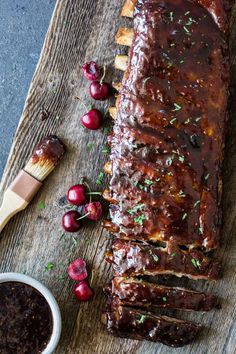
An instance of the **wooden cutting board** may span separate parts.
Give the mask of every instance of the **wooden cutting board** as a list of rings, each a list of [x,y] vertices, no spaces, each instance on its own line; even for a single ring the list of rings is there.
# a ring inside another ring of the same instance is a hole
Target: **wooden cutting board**
[[[173,280],[173,284],[184,284],[194,288],[212,292],[220,297],[223,308],[207,313],[189,313],[181,311],[171,311],[172,315],[201,323],[206,327],[199,339],[192,345],[179,349],[172,349],[156,343],[134,341],[115,338],[107,333],[100,321],[100,317],[105,301],[102,291],[102,287],[110,276],[110,266],[103,261],[105,251],[111,243],[111,238],[102,228],[100,223],[87,223],[76,235],[64,234],[60,226],[63,213],[63,198],[69,186],[78,182],[80,176],[86,176],[93,189],[97,189],[95,182],[107,158],[102,151],[106,143],[107,130],[111,124],[111,119],[106,115],[104,129],[94,132],[83,129],[79,123],[83,110],[73,96],[78,95],[88,104],[92,102],[88,93],[89,84],[83,77],[81,70],[82,64],[88,60],[95,59],[110,66],[108,77],[112,80],[114,74],[111,69],[115,54],[121,50],[114,43],[114,36],[119,26],[125,24],[125,20],[118,17],[124,1],[108,0],[58,0],[55,9],[38,65],[29,90],[24,109],[5,170],[2,182],[2,192],[28,159],[36,142],[46,134],[55,133],[65,141],[68,147],[68,153],[60,165],[49,178],[29,208],[16,217],[5,229],[0,238],[0,272],[14,271],[26,273],[41,281],[52,290],[59,303],[63,318],[63,330],[61,340],[56,353],[105,354],[140,353],[217,354],[236,354],[236,143],[236,111],[233,105],[229,124],[224,172],[224,225],[222,235],[222,248],[219,253],[223,266],[223,277],[216,283],[181,280]],[[79,255],[88,261],[91,277],[91,283],[96,292],[93,302],[79,305],[72,295],[73,282],[68,279],[65,266]],[[236,80],[236,46],[233,40],[236,36],[236,20],[231,30],[232,46],[232,75]],[[44,106],[50,113],[49,118],[43,122],[39,112]],[[106,112],[110,102],[103,104],[95,104]],[[55,265],[49,272],[44,269],[50,261]],[[38,205],[43,200],[46,207],[40,211]],[[105,189],[106,179],[100,189]]]

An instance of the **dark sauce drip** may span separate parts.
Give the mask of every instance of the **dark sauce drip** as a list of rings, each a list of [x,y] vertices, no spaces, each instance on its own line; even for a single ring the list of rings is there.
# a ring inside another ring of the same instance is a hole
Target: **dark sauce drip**
[[[219,247],[221,216],[220,204],[221,196],[221,171],[227,114],[228,85],[229,81],[228,46],[225,36],[214,20],[214,16],[203,7],[191,1],[183,0],[176,1],[170,0],[162,1],[158,0],[146,1],[139,0],[136,6],[134,20],[135,37],[130,54],[130,64],[125,74],[118,104],[118,114],[112,139],[112,158],[113,166],[110,190],[112,199],[117,200],[117,205],[111,207],[111,221],[119,227],[119,236],[134,239],[169,241],[171,237],[181,244],[199,246],[209,250]],[[217,22],[221,20],[218,7]]]
[[[45,298],[35,289],[25,284],[16,282],[6,282],[0,284],[0,354],[40,354],[46,347],[52,334],[53,322],[51,310]]]
[[[58,137],[54,135],[50,135],[41,140],[36,146],[33,152],[32,159],[32,163],[36,164],[37,163],[43,161],[48,160],[56,166],[65,153],[66,149],[64,144],[62,142]]]

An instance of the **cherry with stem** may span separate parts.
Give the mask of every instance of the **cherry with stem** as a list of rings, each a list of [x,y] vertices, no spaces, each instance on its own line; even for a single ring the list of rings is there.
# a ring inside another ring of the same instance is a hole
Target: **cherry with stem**
[[[102,114],[99,110],[94,108],[90,109],[89,109],[79,97],[75,97],[75,99],[79,100],[81,102],[85,109],[87,113],[82,116],[81,121],[82,125],[86,128],[91,130],[95,130],[99,129],[102,125]]]

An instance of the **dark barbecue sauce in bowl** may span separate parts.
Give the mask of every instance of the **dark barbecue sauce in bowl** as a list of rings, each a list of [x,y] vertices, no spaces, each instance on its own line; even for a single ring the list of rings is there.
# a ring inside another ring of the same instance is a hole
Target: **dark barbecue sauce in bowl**
[[[53,320],[50,307],[43,295],[34,288],[21,282],[8,281],[10,282],[6,282],[0,283],[0,354],[37,354],[42,353],[49,343],[52,334],[53,326]]]

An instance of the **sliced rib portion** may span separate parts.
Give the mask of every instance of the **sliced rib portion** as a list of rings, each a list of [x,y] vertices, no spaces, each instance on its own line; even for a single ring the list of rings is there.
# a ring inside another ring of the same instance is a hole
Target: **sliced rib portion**
[[[180,347],[193,341],[201,329],[201,326],[188,322],[165,316],[157,316],[135,309],[122,306],[114,299],[110,299],[108,302],[106,317],[107,327],[110,332],[120,337],[142,340],[147,340],[155,342],[159,342],[172,347]]]
[[[170,274],[180,277],[185,276],[194,279],[203,279],[214,280],[218,278],[220,269],[219,263],[213,259],[206,257],[203,252],[194,249],[182,250],[170,243],[167,248],[155,247],[135,242],[128,242],[121,240],[115,240],[112,247],[112,253],[108,253],[106,259],[112,263],[115,276],[128,276],[149,275]]]
[[[210,294],[185,289],[177,287],[169,287],[144,281],[134,278],[114,277],[108,287],[106,292],[118,297],[122,305],[138,307],[143,307],[150,308],[154,307],[178,309],[201,311],[210,311],[216,304],[216,297]]]

